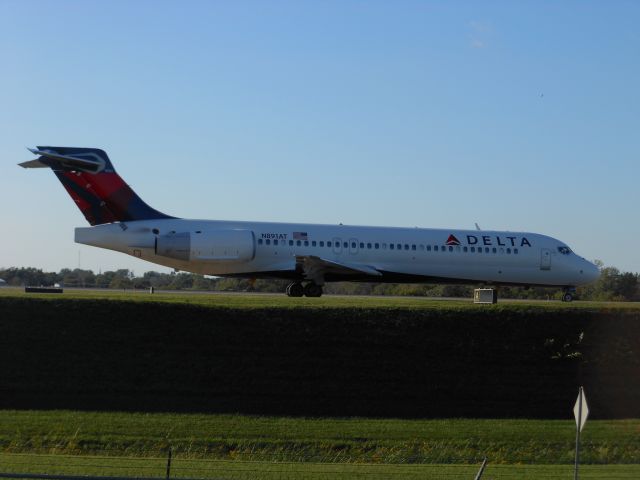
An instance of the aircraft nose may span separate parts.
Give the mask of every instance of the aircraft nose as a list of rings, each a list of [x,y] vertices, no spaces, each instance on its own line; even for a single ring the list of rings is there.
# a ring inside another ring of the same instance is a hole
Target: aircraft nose
[[[594,264],[584,259],[584,264],[581,270],[582,275],[585,281],[585,283],[589,283],[594,281],[599,278],[601,273],[599,268]]]

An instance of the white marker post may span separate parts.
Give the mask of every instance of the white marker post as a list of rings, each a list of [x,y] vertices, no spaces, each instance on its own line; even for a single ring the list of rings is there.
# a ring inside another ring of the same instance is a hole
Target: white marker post
[[[575,459],[574,480],[578,480],[579,454],[580,434],[586,422],[589,412],[582,385],[579,389],[579,393],[573,410],[576,421],[576,442]]]

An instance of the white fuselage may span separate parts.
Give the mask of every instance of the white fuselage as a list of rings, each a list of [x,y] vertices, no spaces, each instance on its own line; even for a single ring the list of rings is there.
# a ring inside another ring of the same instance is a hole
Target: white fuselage
[[[533,233],[517,232],[352,226],[172,219],[161,219],[114,223],[75,229],[75,242],[122,252],[150,262],[185,271],[208,275],[294,278],[299,258],[318,258],[360,272],[346,275],[328,273],[326,280],[510,284],[515,285],[542,285],[568,287],[587,283],[596,279],[600,273],[596,266],[575,254],[562,242],[551,237]],[[188,238],[188,243],[180,243],[182,238]]]

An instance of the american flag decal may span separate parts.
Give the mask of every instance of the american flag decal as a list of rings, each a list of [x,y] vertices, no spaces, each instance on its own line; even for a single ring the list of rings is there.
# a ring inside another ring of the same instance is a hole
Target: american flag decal
[[[293,239],[296,240],[307,240],[308,238],[308,236],[306,232],[293,232]]]

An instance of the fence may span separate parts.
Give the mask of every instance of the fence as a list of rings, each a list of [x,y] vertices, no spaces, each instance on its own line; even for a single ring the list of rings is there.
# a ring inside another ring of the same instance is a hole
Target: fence
[[[356,463],[345,461],[300,461],[229,459],[206,459],[183,456],[163,457],[135,457],[83,455],[32,454],[2,453],[0,457],[0,478],[44,480],[75,480],[82,478],[93,480],[165,480],[169,478],[183,480],[205,479],[210,480],[245,480],[254,479],[277,480],[330,480],[364,479],[371,480],[394,479],[473,480],[479,472],[480,464],[371,463]],[[520,479],[569,480],[573,478],[573,465],[494,465],[489,462],[482,475],[482,480]],[[640,478],[640,464],[626,465],[581,465],[580,479],[599,479],[620,480]]]

